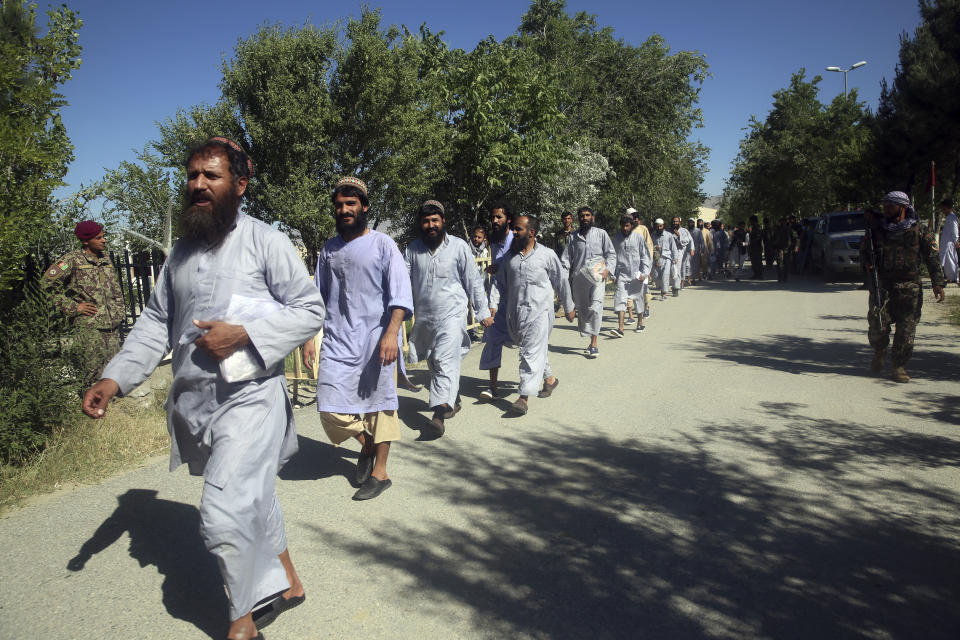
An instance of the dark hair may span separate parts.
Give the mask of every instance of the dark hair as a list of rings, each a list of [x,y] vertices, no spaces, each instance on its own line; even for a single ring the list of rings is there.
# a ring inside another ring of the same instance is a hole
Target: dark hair
[[[485,226],[481,225],[475,225],[471,231],[471,235],[477,232],[478,230],[483,232],[485,236],[487,235],[487,231]]]
[[[364,207],[369,207],[369,200],[367,194],[362,190],[356,186],[351,184],[344,184],[335,188],[331,195],[331,202],[336,205],[336,195],[342,195],[345,197],[356,197]]]
[[[227,143],[220,140],[208,140],[191,148],[187,153],[185,165],[188,164],[193,157],[199,155],[211,155],[218,152],[224,153],[228,160],[229,169],[235,181],[241,177],[250,179],[252,171],[252,164],[248,156],[242,149],[236,148]]]
[[[418,219],[425,216],[438,215],[442,218],[446,218],[443,209],[434,204],[424,203],[418,209]]]
[[[560,218],[561,220],[569,216],[569,217],[573,218],[573,213],[569,211],[565,211],[561,214]]]
[[[504,201],[499,201],[490,206],[490,210],[491,216],[494,211],[498,209],[502,209],[508,219],[513,220],[514,216],[513,208],[508,202]]]
[[[523,214],[517,217],[519,218],[523,217],[527,218],[527,224],[528,230],[531,230],[535,233],[539,231],[540,225],[540,221],[536,216],[528,214]]]
[[[632,216],[628,214],[623,214],[620,219],[620,223],[621,225],[628,222],[632,225],[636,224],[636,222]]]
[[[953,199],[949,198],[945,198],[947,199],[942,200],[940,204],[949,208],[953,208],[954,204],[954,203]]]
[[[578,217],[581,213],[586,212],[593,214],[593,210],[588,206],[581,206],[577,211],[577,213]]]

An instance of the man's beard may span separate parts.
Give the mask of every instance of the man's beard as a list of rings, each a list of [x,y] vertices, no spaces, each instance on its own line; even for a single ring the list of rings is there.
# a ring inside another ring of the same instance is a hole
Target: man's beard
[[[585,234],[586,233],[593,227],[593,223],[591,222],[581,222],[579,226],[579,228],[580,232]]]
[[[337,215],[336,219],[336,230],[342,235],[356,235],[363,231],[367,226],[367,217],[366,212],[360,211],[354,217],[354,222],[350,224],[343,222],[342,217]]]
[[[225,195],[222,199],[213,201],[212,207],[200,207],[195,204],[190,204],[182,211],[179,221],[180,235],[198,242],[204,242],[211,248],[219,246],[231,229],[236,219],[239,205],[240,197],[231,192]]]
[[[521,238],[519,235],[514,234],[509,250],[513,253],[520,253],[527,245],[528,239],[525,237]]]
[[[434,250],[442,244],[445,236],[445,227],[442,227],[436,234],[431,236],[425,231],[421,230],[421,237],[424,243],[429,249]]]
[[[501,243],[505,240],[507,233],[507,226],[505,223],[503,227],[498,228],[495,224],[491,224],[491,237],[492,241],[497,243]]]
[[[680,224],[678,223],[674,224],[673,223],[672,228],[675,230],[679,230],[680,228]]]

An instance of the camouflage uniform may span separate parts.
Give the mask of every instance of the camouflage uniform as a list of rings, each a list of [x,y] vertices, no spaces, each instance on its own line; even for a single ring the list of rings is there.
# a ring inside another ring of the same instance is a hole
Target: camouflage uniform
[[[878,253],[878,277],[881,290],[886,294],[886,304],[883,310],[884,330],[880,330],[880,312],[877,301],[872,291],[869,298],[868,319],[868,336],[870,345],[877,351],[888,348],[891,323],[897,325],[891,352],[891,362],[894,367],[903,367],[912,355],[917,322],[921,316],[923,293],[921,281],[921,263],[925,263],[934,287],[945,287],[945,280],[932,234],[918,223],[905,231],[897,233],[887,232],[877,225],[873,229],[874,242]],[[860,244],[860,257],[862,266],[870,264],[868,243],[865,235]]]
[[[86,374],[89,380],[96,380],[106,363],[119,351],[121,344],[121,330],[125,315],[124,303],[121,286],[113,266],[108,256],[99,258],[79,248],[65,255],[51,265],[44,277],[45,284],[53,293],[53,303],[80,327],[87,330],[82,332],[83,338],[91,341],[91,351]],[[94,303],[98,310],[94,316],[83,315],[76,310],[80,302]]]

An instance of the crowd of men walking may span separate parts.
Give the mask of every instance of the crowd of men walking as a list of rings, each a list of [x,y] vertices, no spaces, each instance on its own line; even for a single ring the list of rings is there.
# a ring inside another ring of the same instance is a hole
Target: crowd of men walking
[[[472,345],[466,322],[469,308],[484,329],[480,367],[490,378],[481,400],[501,398],[499,376],[505,344],[516,345],[520,385],[510,411],[526,415],[532,395],[547,400],[560,383],[549,364],[549,339],[559,308],[586,341],[583,356],[597,359],[606,284],[612,279],[616,327],[608,330],[617,338],[644,331],[654,297],[664,301],[703,279],[738,276],[749,256],[754,277],[762,277],[763,258],[772,251],[781,281],[786,279],[799,236],[786,218],[776,228],[760,227],[756,218],[729,231],[718,221],[654,219],[650,230],[631,207],[621,216],[613,238],[598,224],[589,206],[563,216],[561,228],[547,238],[536,215],[516,214],[507,202],[492,205],[488,226],[473,228],[469,243],[447,232],[444,204],[430,199],[418,208],[419,237],[401,251],[392,238],[368,227],[369,196],[365,182],[350,175],[339,180],[331,195],[337,234],[319,250],[312,284],[301,259],[286,235],[243,213],[239,206],[254,168],[239,144],[217,136],[191,150],[187,159],[186,204],[180,218],[180,237],[164,264],[153,294],[129,336],[81,400],[85,414],[103,418],[112,397],[133,391],[171,351],[174,378],[167,401],[172,470],[184,463],[204,480],[200,504],[201,534],[208,550],[217,557],[230,602],[230,639],[264,638],[260,630],[307,597],[289,554],[275,483],[278,470],[297,450],[294,416],[286,390],[284,358],[302,344],[304,362],[317,372],[317,407],[326,436],[336,445],[355,437],[360,445],[354,500],[374,499],[392,485],[386,468],[391,444],[401,438],[397,385],[417,390],[406,376],[401,349],[404,321],[414,320],[409,336],[409,360],[427,362],[431,432],[437,438],[462,407],[459,390],[462,360]],[[929,234],[919,228],[905,193],[887,195],[882,215],[873,223],[876,250],[862,259],[879,277],[880,285],[870,293],[869,338],[877,353],[872,366],[882,368],[892,323],[898,324],[893,346],[894,380],[909,355],[920,307],[919,264],[925,260],[938,300],[943,300],[943,275]],[[75,231],[84,246],[79,254],[64,258],[46,273],[48,284],[76,292],[104,277],[103,233],[96,223],[81,223]],[[64,310],[86,319],[112,345],[120,293],[107,286],[105,298],[56,299]],[[313,338],[323,328],[319,352]]]

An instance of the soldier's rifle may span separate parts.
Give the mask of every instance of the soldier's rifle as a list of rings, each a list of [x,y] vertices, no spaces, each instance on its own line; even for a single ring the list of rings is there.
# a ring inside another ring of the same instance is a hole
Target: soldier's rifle
[[[884,312],[887,302],[887,296],[880,286],[878,269],[879,261],[879,252],[876,247],[872,225],[872,219],[880,216],[879,212],[868,212],[866,219],[867,223],[865,227],[865,239],[867,243],[867,254],[870,264],[868,271],[867,283],[870,293],[877,302],[877,308],[878,322],[881,333],[887,328],[884,325]]]

